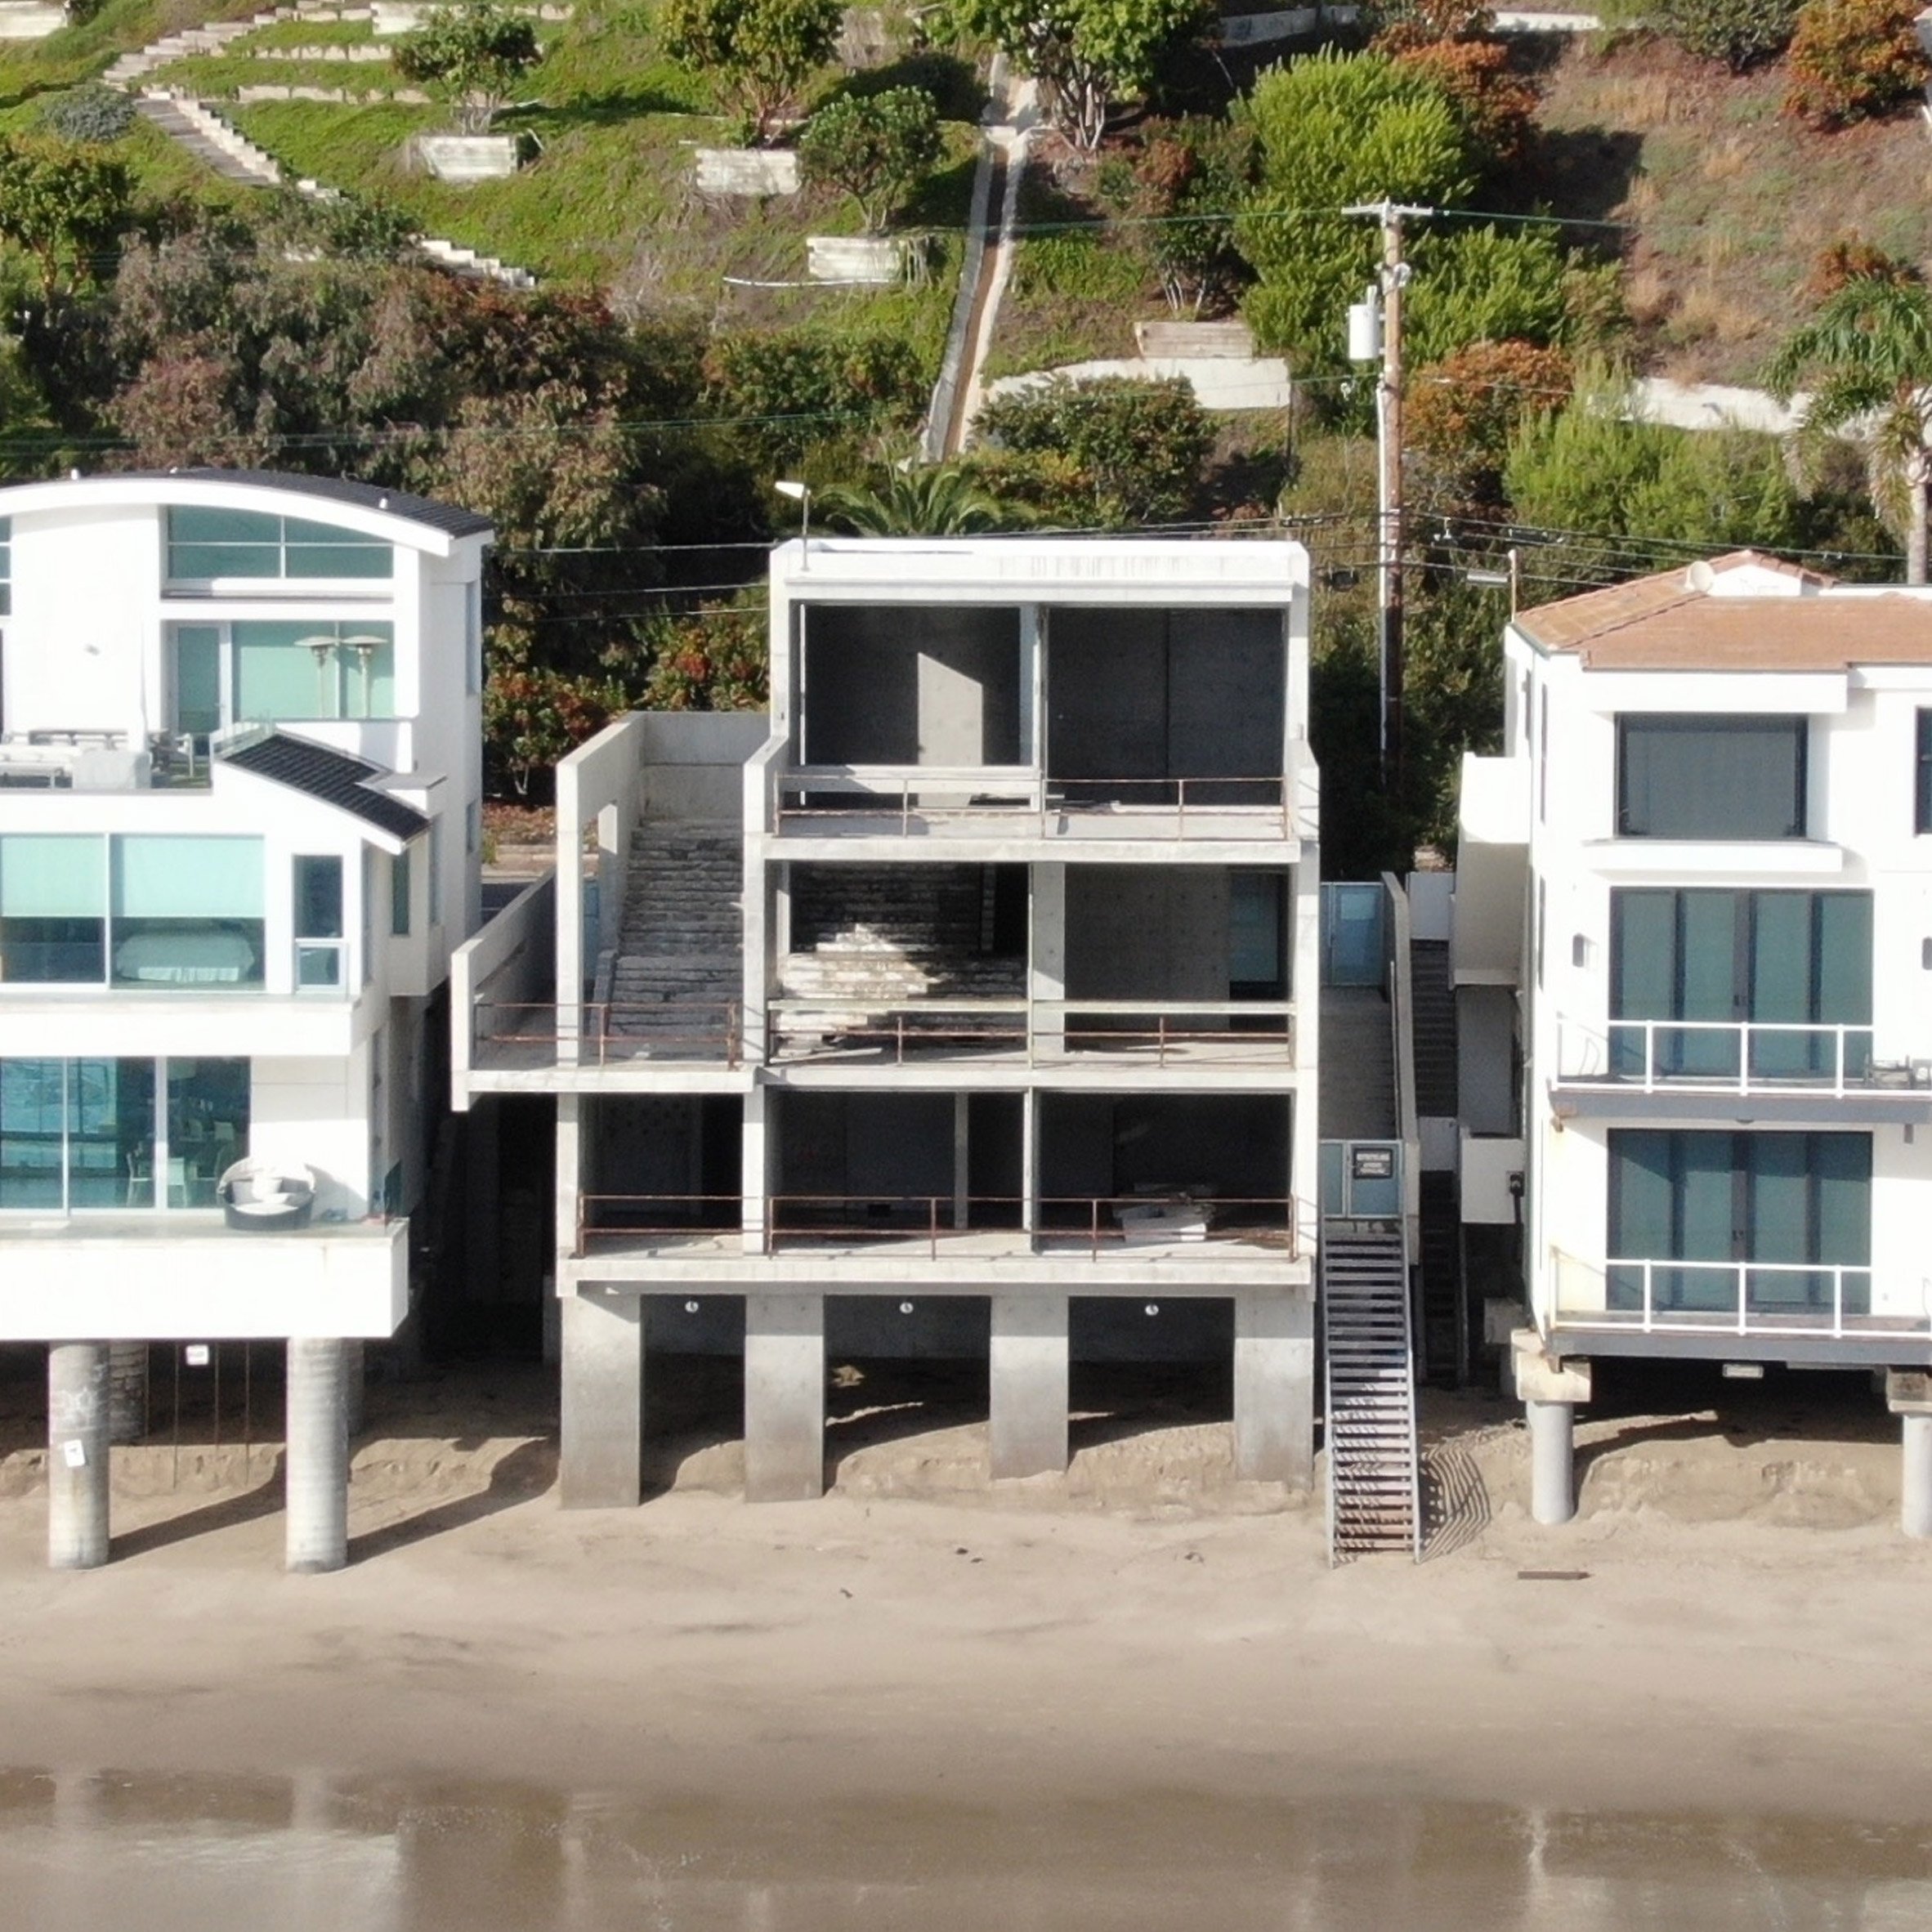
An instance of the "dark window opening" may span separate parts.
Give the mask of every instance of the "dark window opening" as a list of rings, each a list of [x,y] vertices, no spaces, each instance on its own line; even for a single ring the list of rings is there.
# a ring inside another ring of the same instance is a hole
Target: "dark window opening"
[[[1801,717],[1725,717],[1697,715],[1626,715],[1618,720],[1617,830],[1621,837],[1679,839],[1764,840],[1806,836],[1807,720]]]

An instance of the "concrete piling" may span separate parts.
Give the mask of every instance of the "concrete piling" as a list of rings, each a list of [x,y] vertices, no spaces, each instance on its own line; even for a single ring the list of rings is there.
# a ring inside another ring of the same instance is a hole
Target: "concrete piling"
[[[347,1562],[347,1433],[345,1400],[345,1347],[338,1338],[292,1338],[287,1346],[286,1568],[292,1572],[314,1573],[340,1570]]]
[[[748,1501],[816,1499],[824,1491],[825,1362],[823,1295],[812,1294],[755,1295],[747,1296],[745,1369],[745,1491]]]
[[[1041,1293],[993,1296],[991,1301],[989,1375],[991,1465],[995,1480],[1065,1471],[1068,1461],[1069,1312],[1067,1295]]]
[[[110,1345],[101,1342],[67,1342],[50,1345],[48,1358],[48,1561],[51,1568],[84,1569],[105,1564],[110,1552]]]
[[[1901,1415],[1903,1468],[1901,1527],[1905,1536],[1916,1538],[1932,1537],[1932,1414],[1907,1413]]]
[[[1559,1525],[1570,1522],[1576,1514],[1573,1436],[1574,1406],[1566,1402],[1530,1400],[1526,1405],[1531,1441],[1532,1465],[1532,1516],[1538,1524]]]

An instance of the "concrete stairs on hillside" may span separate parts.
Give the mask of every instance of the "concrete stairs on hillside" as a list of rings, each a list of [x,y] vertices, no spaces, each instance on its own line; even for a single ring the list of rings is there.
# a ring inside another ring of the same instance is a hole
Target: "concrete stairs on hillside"
[[[280,186],[284,178],[279,163],[195,97],[164,89],[145,88],[136,110],[190,154],[224,178],[251,186]]]
[[[1420,1517],[1413,1356],[1405,1245],[1400,1229],[1329,1220],[1323,1226],[1320,1265],[1326,1387],[1325,1420],[1331,1563],[1382,1550],[1420,1556]]]

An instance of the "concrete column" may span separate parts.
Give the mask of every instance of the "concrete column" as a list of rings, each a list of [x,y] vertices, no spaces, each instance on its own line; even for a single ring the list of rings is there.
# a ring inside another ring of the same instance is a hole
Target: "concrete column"
[[[291,1338],[287,1345],[287,1450],[285,1465],[286,1568],[291,1572],[315,1573],[339,1570],[347,1563],[348,1456],[345,1398],[346,1365],[344,1344],[336,1338]]]
[[[149,1344],[144,1341],[115,1341],[110,1344],[109,1393],[110,1441],[117,1444],[134,1444],[146,1435],[149,1392]]]
[[[771,1118],[775,1100],[771,1089],[754,1085],[745,1095],[742,1134],[740,1229],[742,1251],[748,1255],[767,1253],[771,1176],[773,1169],[772,1147],[776,1123]]]
[[[110,1344],[98,1341],[51,1344],[48,1356],[49,1487],[48,1559],[51,1568],[78,1569],[98,1567],[108,1560],[110,1543]]]
[[[1932,1414],[1909,1413],[1902,1415],[1902,1528],[1906,1536],[1916,1538],[1932,1537]]]
[[[565,1509],[636,1507],[641,1500],[645,1352],[644,1302],[640,1295],[604,1292],[593,1286],[561,1298],[561,1442],[559,1500]]]
[[[1066,906],[1067,868],[1064,863],[1035,862],[1031,869],[1031,908],[1029,1000],[1035,1002],[1063,1002],[1066,997]],[[1065,1018],[1062,1010],[1034,1017],[1034,1049],[1051,1057],[1064,1051]]]
[[[751,1501],[813,1499],[824,1493],[825,1380],[824,1297],[817,1294],[754,1295],[747,1295],[745,1366],[745,1496]]]
[[[991,1475],[997,1480],[1066,1470],[1068,1460],[1069,1298],[1063,1295],[1026,1293],[991,1297],[989,1372]]]
[[[343,1340],[343,1399],[346,1431],[351,1440],[359,1434],[363,1428],[365,1408],[365,1344],[360,1338]]]
[[[1250,1290],[1235,1295],[1233,1419],[1235,1474],[1242,1479],[1277,1482],[1305,1489],[1313,1483],[1314,1351],[1312,1295],[1307,1291],[1288,1295]]]
[[[1575,1516],[1573,1430],[1574,1406],[1568,1402],[1531,1400],[1526,1403],[1532,1451],[1532,1516],[1536,1523],[1553,1526],[1568,1523]]]
[[[954,1096],[953,1138],[953,1225],[955,1229],[965,1229],[969,1224],[970,1174],[969,1156],[969,1095],[963,1090]]]

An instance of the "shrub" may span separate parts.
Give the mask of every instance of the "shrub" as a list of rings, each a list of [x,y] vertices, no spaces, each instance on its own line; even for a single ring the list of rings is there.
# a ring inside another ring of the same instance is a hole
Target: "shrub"
[[[1194,508],[1214,437],[1213,427],[1184,378],[1146,382],[1128,378],[1075,383],[1062,380],[992,398],[977,418],[981,433],[1009,451],[1027,455],[1064,457],[1091,477],[1100,521],[1124,525],[1179,520]]]
[[[713,338],[704,358],[705,399],[716,414],[740,422],[735,437],[767,470],[796,461],[808,447],[841,438],[915,426],[927,401],[924,371],[915,347],[898,337],[880,333],[852,336],[827,330],[798,329],[789,332],[729,335]]]
[[[120,160],[95,153],[89,145],[45,140],[0,136],[0,235],[34,257],[39,267],[42,295],[50,298],[65,271],[76,282],[87,279],[96,257],[116,238],[127,219],[132,181]]]
[[[1736,73],[1779,56],[1791,42],[1799,15],[1799,0],[1648,0],[1641,13],[1644,25],[1700,58],[1721,61]]]
[[[1412,252],[1415,267],[1407,313],[1409,351],[1419,360],[1437,360],[1471,342],[1518,339],[1546,344],[1564,336],[1569,319],[1567,258],[1554,230],[1544,226],[1510,230],[1456,226],[1446,234],[1419,235]]]
[[[1512,440],[1526,418],[1553,411],[1569,398],[1572,365],[1564,351],[1518,340],[1476,342],[1415,371],[1410,382],[1405,418],[1406,462],[1415,470],[1424,499],[1478,510],[1493,510],[1501,504],[1501,474]]]
[[[694,612],[656,615],[646,624],[645,642],[653,654],[642,695],[644,707],[652,710],[734,711],[761,709],[768,694],[768,621],[763,608],[707,602]]]
[[[1910,101],[1925,84],[1932,69],[1916,36],[1916,7],[1910,0],[1811,0],[1800,12],[1789,57],[1791,83],[1784,102],[1786,112],[1820,130],[1835,129],[1862,119],[1881,117]]]
[[[59,137],[76,142],[104,144],[116,141],[127,133],[135,118],[134,103],[128,94],[95,82],[52,95],[42,106],[41,119],[47,128]]]
[[[1125,239],[1157,275],[1171,311],[1196,314],[1228,306],[1243,280],[1242,265],[1235,248],[1232,213],[1249,186],[1254,143],[1248,128],[1202,117],[1155,124],[1136,147],[1110,157],[1097,173],[1098,196],[1110,212],[1129,224]]]
[[[1822,302],[1851,283],[1874,281],[1903,286],[1924,280],[1915,263],[1893,255],[1855,235],[1831,243],[1818,254],[1805,288],[1808,295]]]
[[[1486,173],[1507,168],[1521,159],[1527,145],[1538,101],[1535,85],[1515,70],[1510,47],[1499,38],[1410,40],[1405,29],[1394,29],[1378,38],[1375,47],[1390,52],[1398,63],[1436,83],[1461,118],[1473,156]]]
[[[490,0],[463,0],[462,4],[434,9],[418,28],[398,40],[391,51],[391,64],[399,78],[432,88],[455,106],[459,129],[466,134],[485,134],[510,102],[517,80],[541,58],[534,29],[530,19]]]
[[[937,109],[930,94],[907,87],[869,96],[848,96],[834,101],[814,114],[798,143],[801,163],[808,178],[825,182],[847,194],[856,203],[865,233],[879,233],[940,154],[941,138]]]
[[[664,51],[676,64],[712,80],[724,103],[746,119],[755,141],[768,142],[806,80],[832,56],[843,19],[842,0],[665,0],[657,25]]]

